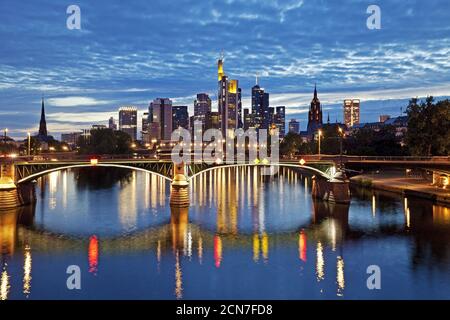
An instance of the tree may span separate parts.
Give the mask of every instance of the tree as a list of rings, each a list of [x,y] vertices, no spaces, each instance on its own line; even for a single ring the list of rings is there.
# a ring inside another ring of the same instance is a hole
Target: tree
[[[90,137],[80,137],[78,144],[80,148],[79,152],[83,154],[124,154],[130,152],[131,138],[128,134],[121,131],[114,131],[111,129],[100,129],[91,130]]]
[[[302,144],[302,139],[300,135],[296,133],[290,132],[284,137],[284,138],[280,145],[280,150],[281,154],[289,157],[293,157],[299,150],[299,149]]]
[[[405,155],[405,151],[401,146],[395,134],[397,130],[392,126],[387,125],[381,127],[378,131],[368,128],[362,128],[356,131],[352,136],[347,138],[344,140],[346,149],[348,154],[355,155],[378,156],[396,156]]]
[[[430,96],[426,100],[419,103],[418,99],[414,98],[409,101],[406,112],[408,116],[408,124],[406,136],[406,143],[411,154],[416,156],[447,155],[450,153],[450,101],[446,99],[435,104],[434,98]]]

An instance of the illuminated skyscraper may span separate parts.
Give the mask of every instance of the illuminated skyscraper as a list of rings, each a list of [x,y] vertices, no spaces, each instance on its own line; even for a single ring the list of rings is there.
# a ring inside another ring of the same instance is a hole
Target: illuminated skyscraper
[[[274,123],[278,129],[280,138],[283,138],[285,135],[285,106],[277,106],[276,109],[276,111],[274,115]]]
[[[218,76],[219,80],[218,85],[218,108],[220,116],[220,120],[222,133],[225,137],[230,135],[234,130],[238,128],[242,120],[239,120],[239,116],[240,114],[239,110],[241,103],[240,89],[238,86],[238,80],[231,80],[224,74],[223,65],[223,58],[218,59]]]
[[[343,110],[344,114],[344,124],[348,127],[352,127],[360,123],[360,100],[358,99],[348,99],[344,100]]]
[[[170,140],[173,129],[172,116],[173,118],[172,109],[172,101],[167,98],[157,98],[151,102],[149,109],[149,123],[153,123],[152,130],[154,131],[156,126],[160,127],[159,128],[159,135],[153,138],[160,140]]]
[[[257,84],[252,87],[252,110],[254,126],[257,129],[268,129],[272,121],[269,110],[269,93],[265,92],[264,88],[262,88]]]
[[[316,134],[319,128],[320,129],[321,128],[323,124],[322,119],[322,112],[321,107],[320,100],[318,99],[316,86],[315,86],[313,99],[312,99],[308,116],[307,133],[310,138]]]
[[[211,112],[211,100],[208,94],[204,93],[200,93],[196,95],[198,96],[194,102],[194,116],[193,121],[200,121],[202,124],[204,130],[205,128],[206,120],[205,118],[207,114]]]
[[[137,138],[137,108],[132,106],[125,106],[119,108],[119,130],[126,133],[131,137],[132,141],[135,141]]]
[[[176,129],[181,127],[182,128],[188,129],[189,127],[189,120],[188,107],[186,106],[173,106],[172,109],[172,126],[173,130],[177,130]]]

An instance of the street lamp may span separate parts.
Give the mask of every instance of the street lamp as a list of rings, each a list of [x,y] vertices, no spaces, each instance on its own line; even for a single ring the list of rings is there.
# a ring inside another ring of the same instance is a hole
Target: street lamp
[[[340,135],[340,167],[342,170],[342,163],[343,147],[343,134],[344,136],[343,130],[340,126],[339,129],[338,128]]]
[[[7,134],[8,130],[6,127],[4,130],[4,142],[6,145],[7,138]]]
[[[318,131],[318,154],[320,160],[321,150],[321,141],[322,131],[320,128]]]
[[[31,134],[29,131],[27,134],[28,139],[28,143],[27,154],[29,157],[31,154]]]

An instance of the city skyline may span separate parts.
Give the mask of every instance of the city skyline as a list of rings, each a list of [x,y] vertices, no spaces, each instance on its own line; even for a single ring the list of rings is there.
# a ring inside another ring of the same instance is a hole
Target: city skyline
[[[297,118],[304,131],[314,82],[318,87],[325,120],[329,113],[331,121],[342,121],[342,104],[344,99],[361,99],[361,122],[376,121],[381,113],[397,117],[411,97],[432,95],[438,98],[448,97],[450,93],[449,30],[438,22],[448,20],[448,3],[441,1],[427,3],[413,2],[404,7],[381,1],[382,25],[381,30],[369,30],[366,26],[368,2],[348,3],[344,6],[328,3],[315,4],[309,1],[278,2],[266,3],[256,6],[239,1],[239,6],[233,6],[234,1],[226,1],[221,5],[198,3],[186,4],[189,9],[181,15],[175,4],[155,3],[150,11],[142,1],[117,10],[113,4],[99,1],[95,3],[79,2],[81,10],[81,30],[68,30],[64,24],[67,17],[65,5],[20,3],[4,1],[0,15],[9,28],[0,30],[0,38],[5,45],[0,49],[3,58],[0,67],[0,118],[2,127],[11,127],[9,135],[22,139],[28,131],[37,132],[39,119],[40,98],[44,93],[49,134],[56,135],[85,128],[93,124],[105,124],[121,105],[132,105],[138,107],[140,119],[152,100],[158,97],[169,97],[175,105],[187,105],[191,115],[197,92],[207,92],[213,101],[213,110],[217,111],[216,61],[223,50],[225,58],[226,74],[239,81],[242,92],[242,108],[251,108],[251,89],[258,74],[259,82],[271,95],[271,106],[286,105],[286,120]],[[172,23],[156,26],[162,15]],[[319,17],[320,27],[312,23]],[[226,45],[233,38],[233,46]],[[214,37],[219,31],[222,37]],[[108,19],[111,14],[117,19]]]

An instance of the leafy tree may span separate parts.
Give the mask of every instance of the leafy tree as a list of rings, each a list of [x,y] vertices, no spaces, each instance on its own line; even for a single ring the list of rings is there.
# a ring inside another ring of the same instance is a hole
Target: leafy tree
[[[419,102],[417,98],[414,98],[409,101],[406,112],[408,116],[408,124],[406,138],[406,143],[411,153],[416,156],[447,155],[450,153],[450,100],[444,100],[434,104],[434,97],[428,97],[425,101]]]
[[[299,150],[299,149],[302,144],[302,139],[300,135],[296,133],[290,132],[284,137],[280,145],[280,153],[283,155],[290,157],[294,156]]]
[[[100,129],[91,130],[91,135],[87,138],[83,137],[83,136],[79,138],[78,144],[80,148],[79,152],[83,154],[124,154],[130,152],[131,138],[129,135],[121,131],[114,131],[111,129],[104,128]]]
[[[405,155],[405,151],[401,146],[396,136],[396,127],[386,125],[381,127],[378,131],[368,128],[362,128],[356,131],[352,136],[345,139],[345,148],[348,154],[355,155],[378,156],[396,156]]]

